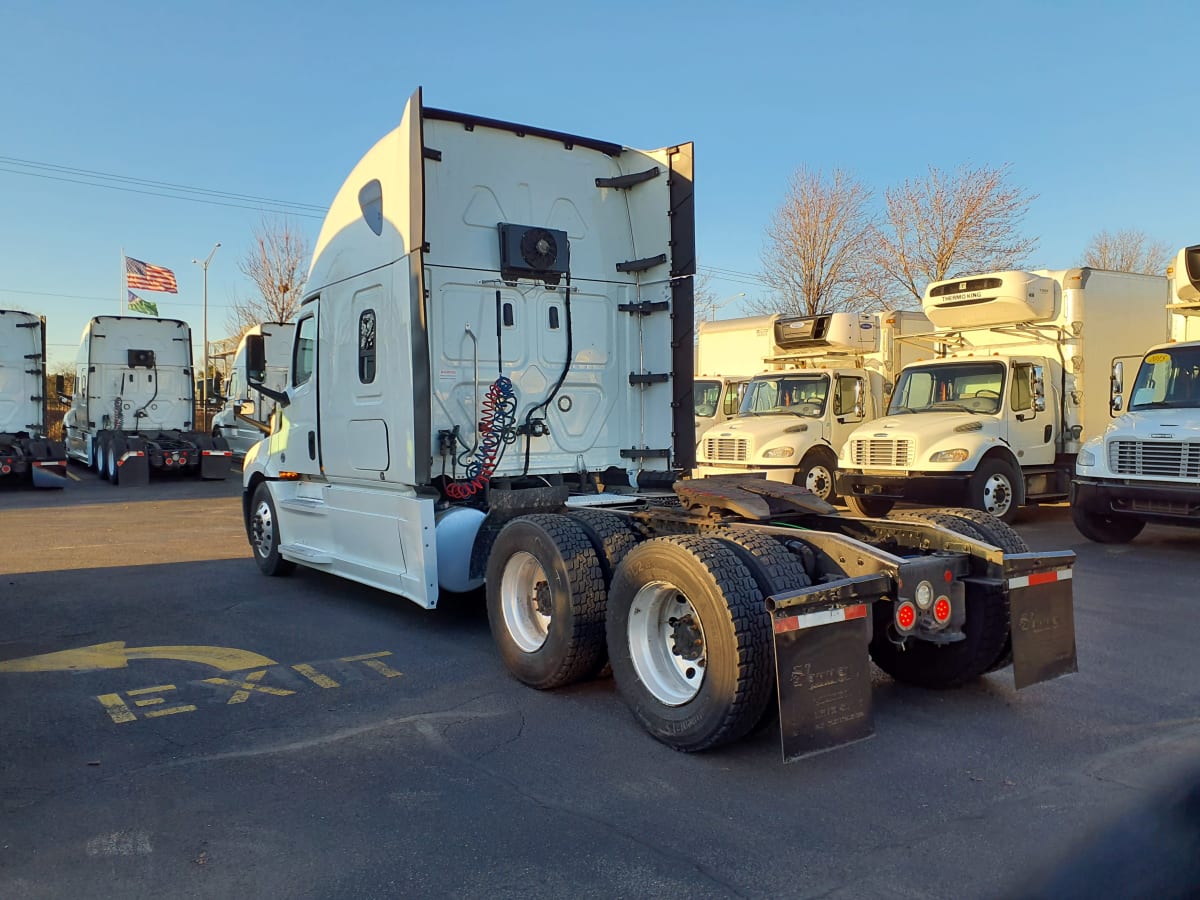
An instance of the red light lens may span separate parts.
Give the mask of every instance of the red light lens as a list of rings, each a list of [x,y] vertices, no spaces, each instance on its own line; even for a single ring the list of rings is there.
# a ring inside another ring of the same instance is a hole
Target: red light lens
[[[949,620],[951,613],[951,606],[947,597],[943,596],[937,598],[935,603],[933,612],[935,620],[940,623],[944,623]]]
[[[896,612],[896,622],[899,629],[906,631],[913,629],[916,619],[916,607],[911,602],[905,601],[898,606]]]
[[[944,575],[944,580],[948,583],[952,582],[953,578],[953,573],[949,570],[945,570]]]

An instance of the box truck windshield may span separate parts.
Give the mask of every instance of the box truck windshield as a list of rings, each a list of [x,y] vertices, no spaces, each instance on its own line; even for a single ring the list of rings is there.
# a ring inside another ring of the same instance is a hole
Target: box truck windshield
[[[740,415],[794,414],[799,416],[818,417],[823,415],[829,388],[829,377],[825,374],[813,376],[792,376],[772,378],[756,378],[751,383],[742,404]]]
[[[1200,407],[1200,346],[1183,347],[1157,350],[1147,355],[1140,366],[1131,397],[1129,411],[1133,412],[1152,409],[1191,408]]]
[[[993,414],[999,410],[1004,384],[1005,365],[999,363],[967,363],[909,368],[904,371],[892,396],[887,415],[935,411],[965,411],[975,413]]]

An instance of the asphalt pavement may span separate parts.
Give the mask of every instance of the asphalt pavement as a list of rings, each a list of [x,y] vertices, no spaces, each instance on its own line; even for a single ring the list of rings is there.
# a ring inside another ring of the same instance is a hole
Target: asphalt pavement
[[[1074,549],[1079,556],[1074,585],[1080,673],[1016,693],[1007,669],[964,689],[938,693],[900,686],[876,674],[874,739],[785,766],[770,730],[723,750],[691,756],[671,751],[640,731],[608,679],[541,694],[509,678],[493,649],[481,595],[444,596],[436,611],[314,571],[266,579],[252,562],[240,520],[240,483],[157,478],[147,489],[114,488],[73,466],[79,480],[62,493],[5,490],[0,496],[0,897],[79,897],[660,897],[985,897],[1002,895],[1200,756],[1200,629],[1195,612],[1200,533],[1153,527],[1131,545],[1105,548],[1078,537],[1063,506],[1036,510],[1018,528],[1035,549]]]

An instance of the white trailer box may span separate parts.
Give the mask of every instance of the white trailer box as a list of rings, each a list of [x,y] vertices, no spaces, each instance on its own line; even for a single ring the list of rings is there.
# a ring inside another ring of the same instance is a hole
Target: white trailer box
[[[941,505],[963,503],[1010,521],[1023,503],[1066,499],[1077,453],[1083,442],[1104,430],[1110,420],[1107,389],[1112,358],[1139,356],[1144,347],[1164,337],[1166,280],[1161,277],[1078,268],[1052,271],[1004,271],[934,283],[925,291],[924,310],[936,327],[935,337],[948,349],[945,358],[907,367],[900,377],[886,417],[857,429],[842,446],[838,487],[850,506],[865,515],[883,515],[900,499]]]
[[[45,319],[30,313],[0,309],[0,480],[28,479],[37,487],[62,488],[65,484],[66,457],[62,443],[47,438],[47,398]]]

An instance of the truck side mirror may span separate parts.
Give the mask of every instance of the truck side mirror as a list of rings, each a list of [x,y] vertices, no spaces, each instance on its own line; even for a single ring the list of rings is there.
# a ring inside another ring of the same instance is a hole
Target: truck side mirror
[[[862,420],[865,416],[865,407],[864,384],[861,379],[856,379],[854,383],[854,414],[857,419]]]
[[[1117,413],[1123,409],[1123,361],[1118,360],[1113,363],[1112,372],[1110,379],[1110,410]]]
[[[72,400],[72,396],[65,394],[65,377],[61,374],[55,375],[55,391],[61,402],[69,404]]]
[[[1044,370],[1042,366],[1038,365],[1030,366],[1030,392],[1034,412],[1039,413],[1044,411],[1046,407],[1045,398],[1044,375]]]
[[[265,341],[262,335],[256,334],[245,335],[246,347],[246,379],[249,384],[261,384],[265,381],[266,371]]]

